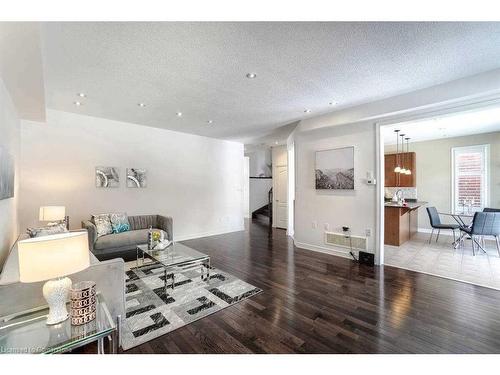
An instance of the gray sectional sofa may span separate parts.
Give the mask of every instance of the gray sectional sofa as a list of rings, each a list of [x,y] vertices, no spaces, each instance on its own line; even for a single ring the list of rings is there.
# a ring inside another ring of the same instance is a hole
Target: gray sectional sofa
[[[136,246],[147,242],[148,231],[150,227],[156,229],[165,231],[169,240],[173,241],[173,221],[171,217],[156,215],[140,215],[136,216],[128,216],[130,227],[130,231],[97,237],[97,228],[91,220],[82,221],[82,227],[88,231],[90,251],[101,261],[114,258],[121,258],[126,261],[135,259],[136,255]]]

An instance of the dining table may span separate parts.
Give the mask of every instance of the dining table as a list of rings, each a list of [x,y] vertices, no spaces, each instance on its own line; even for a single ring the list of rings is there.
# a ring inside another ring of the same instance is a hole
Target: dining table
[[[460,227],[469,227],[472,225],[472,221],[475,214],[469,213],[457,213],[439,212],[440,215],[451,217],[455,220]],[[458,248],[465,238],[471,238],[468,234],[460,230],[459,238],[452,243],[454,248]]]

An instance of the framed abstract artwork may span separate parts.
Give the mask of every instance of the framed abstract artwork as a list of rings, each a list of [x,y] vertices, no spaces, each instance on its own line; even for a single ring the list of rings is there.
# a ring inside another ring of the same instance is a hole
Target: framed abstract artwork
[[[115,188],[119,186],[119,168],[113,167],[95,167],[95,181],[96,187],[101,188]]]
[[[132,188],[145,188],[147,185],[147,171],[146,169],[134,168],[127,168],[127,178],[126,183],[127,187]]]

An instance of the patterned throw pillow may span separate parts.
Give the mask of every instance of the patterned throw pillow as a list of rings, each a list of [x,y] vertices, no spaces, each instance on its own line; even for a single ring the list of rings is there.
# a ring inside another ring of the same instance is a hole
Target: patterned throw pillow
[[[112,213],[111,215],[110,213],[110,218],[113,231],[113,233],[120,233],[125,232],[130,230],[130,225],[128,219],[128,217],[126,213]]]
[[[65,224],[56,224],[58,225],[53,225],[44,227],[36,228],[27,228],[27,232],[28,234],[31,238],[44,236],[68,232],[68,231]]]
[[[92,215],[92,220],[95,225],[97,229],[97,237],[100,237],[109,234],[113,233],[113,231],[110,219],[110,215],[108,214],[99,214],[97,215]]]

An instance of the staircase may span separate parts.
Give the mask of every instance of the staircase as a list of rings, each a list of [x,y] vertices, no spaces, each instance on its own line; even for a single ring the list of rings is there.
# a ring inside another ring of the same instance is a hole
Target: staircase
[[[269,226],[272,226],[272,199],[273,195],[272,188],[271,188],[268,193],[268,202],[267,204],[252,212],[252,219],[256,219],[264,223],[264,222],[269,224]]]

